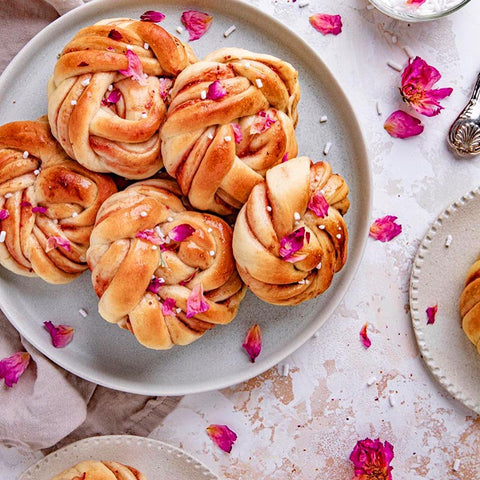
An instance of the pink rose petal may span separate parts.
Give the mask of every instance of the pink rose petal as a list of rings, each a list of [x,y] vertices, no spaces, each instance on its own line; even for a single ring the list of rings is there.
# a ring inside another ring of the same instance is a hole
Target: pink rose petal
[[[152,10],[151,10],[144,12],[140,17],[141,21],[157,23],[158,23],[165,19],[165,15],[160,12]]]
[[[181,242],[188,238],[189,237],[195,232],[195,228],[188,224],[180,224],[171,229],[168,235],[173,241],[177,242]]]
[[[45,251],[48,253],[50,251],[58,247],[60,247],[64,249],[69,252],[71,251],[71,245],[69,240],[59,236],[50,236],[47,240],[47,246]]]
[[[4,379],[5,385],[8,387],[12,387],[16,383],[17,383],[20,377],[25,371],[30,361],[30,354],[26,352],[17,352],[11,356],[0,360],[0,379]]]
[[[451,88],[432,89],[433,85],[439,81],[441,76],[437,69],[431,66],[418,56],[409,62],[402,74],[401,93],[404,100],[407,103],[419,113],[430,117],[438,115],[443,108],[438,102],[452,93],[453,89]]]
[[[418,135],[423,132],[424,128],[420,120],[401,110],[397,110],[390,115],[385,122],[384,129],[388,132],[390,136],[403,139]]]
[[[256,358],[257,358],[261,351],[262,345],[262,337],[261,330],[258,324],[254,324],[249,330],[242,346],[246,351],[249,356],[252,363],[254,363]]]
[[[47,212],[47,208],[45,207],[39,206],[35,206],[37,207],[33,207],[32,210],[33,213],[37,213],[46,214]]]
[[[232,123],[232,128],[233,130],[235,143],[238,144],[243,140],[243,134],[240,125],[237,123]]]
[[[119,101],[122,97],[121,91],[117,89],[113,89],[109,94],[107,98],[102,100],[102,105],[107,106],[118,103]]]
[[[383,444],[379,439],[373,440],[366,438],[363,440],[358,441],[349,457],[354,466],[354,476],[352,480],[392,480],[392,476],[391,472],[393,468],[390,464],[394,456],[393,446],[386,440]]]
[[[259,134],[263,133],[269,129],[276,121],[269,115],[264,111],[260,111],[257,116],[250,129],[250,134]]]
[[[162,314],[165,316],[169,315],[173,316],[177,315],[176,314],[174,309],[176,308],[176,303],[175,299],[168,297],[167,297],[163,300],[162,309]]]
[[[32,204],[30,202],[26,201],[22,201],[20,204],[21,207],[27,207],[27,208],[32,206]]]
[[[143,72],[143,67],[141,62],[138,56],[131,50],[127,50],[126,55],[128,62],[128,68],[125,70],[118,70],[123,76],[129,77],[139,82],[140,85],[144,85],[146,84],[145,80],[146,76]]]
[[[406,0],[406,4],[417,6],[419,6],[423,4],[427,0]]]
[[[226,88],[222,85],[220,81],[216,80],[209,85],[208,88],[206,97],[209,99],[213,100],[217,100],[222,98],[226,96],[227,92]]]
[[[438,311],[438,303],[433,306],[431,306],[426,309],[427,319],[427,325],[430,325],[435,323],[437,311]]]
[[[304,246],[306,234],[305,227],[302,227],[297,230],[287,235],[281,239],[281,244],[279,252],[280,256],[283,260],[288,262],[293,263],[303,260],[307,255],[301,255],[297,256],[293,255]]]
[[[237,439],[237,435],[226,425],[222,425],[212,424],[206,430],[208,435],[216,445],[224,451],[230,453],[233,445]]]
[[[213,17],[205,13],[194,10],[190,10],[182,13],[181,20],[185,27],[189,33],[189,41],[193,41],[198,39],[204,35],[210,27]]]
[[[286,162],[286,160],[287,162],[289,158],[288,157],[288,152],[285,152],[285,153],[282,159],[282,163]]]
[[[317,13],[309,17],[310,23],[315,29],[324,35],[330,34],[337,35],[342,32],[342,20],[340,15],[333,15]]]
[[[149,291],[155,294],[158,294],[161,287],[165,284],[165,280],[163,278],[161,279],[157,277],[153,277],[155,278],[152,278],[147,288],[147,291]]]
[[[1,209],[0,212],[0,221],[3,220],[7,219],[10,215],[8,210],[6,209]]]
[[[145,229],[147,230],[140,231],[136,234],[136,238],[138,238],[149,242],[155,245],[161,245],[163,244],[163,240],[159,237],[153,229]]]
[[[190,318],[194,316],[199,313],[202,313],[208,310],[210,307],[205,298],[203,294],[203,287],[202,283],[201,283],[194,286],[187,300],[187,306],[186,317]]]
[[[113,29],[109,31],[108,37],[116,41],[121,41],[123,38],[121,34],[121,33],[114,29]]]
[[[368,327],[368,323],[369,322],[365,323],[360,332],[360,336],[363,344],[367,350],[371,345],[371,341],[368,336],[367,327]]]
[[[51,321],[45,321],[44,324],[45,329],[50,333],[52,341],[53,346],[56,348],[62,348],[69,344],[73,340],[74,328],[70,326],[66,325],[61,325],[55,326]]]
[[[322,193],[317,193],[309,200],[308,208],[314,212],[317,217],[322,218],[328,215],[329,205],[327,201]]]
[[[171,79],[162,77],[164,78],[160,78],[160,95],[163,100],[165,100],[166,99],[173,84],[173,82]]]
[[[376,219],[373,223],[370,228],[369,235],[373,238],[382,242],[386,242],[390,241],[397,236],[402,232],[402,226],[395,223],[398,217],[394,216],[388,215],[381,218]]]

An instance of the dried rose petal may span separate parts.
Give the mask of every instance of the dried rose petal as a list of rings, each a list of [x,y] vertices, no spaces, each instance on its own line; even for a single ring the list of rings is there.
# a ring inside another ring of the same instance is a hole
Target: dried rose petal
[[[235,143],[238,144],[243,140],[243,134],[240,125],[237,123],[232,123],[232,128],[233,130]]]
[[[373,223],[370,228],[369,235],[375,239],[383,242],[387,242],[391,240],[397,236],[402,232],[402,226],[395,223],[398,217],[394,216],[388,215],[381,218],[376,219]]]
[[[114,29],[113,29],[109,31],[108,37],[116,41],[118,41],[122,40],[123,37],[122,37],[121,33]]]
[[[22,201],[20,204],[21,207],[27,207],[27,208],[32,206],[32,204],[30,202],[26,201]]]
[[[140,17],[141,21],[158,23],[165,19],[165,15],[160,12],[152,10],[151,10],[144,12]]]
[[[350,459],[354,465],[354,476],[352,480],[392,480],[391,470],[394,468],[389,465],[394,456],[393,446],[387,441],[383,444],[379,439],[373,440],[366,438],[366,439],[358,441],[350,455]]]
[[[257,358],[261,351],[262,345],[262,338],[260,326],[256,324],[249,329],[244,342],[242,346],[246,351],[249,356],[252,363],[254,363],[256,358]]]
[[[340,15],[333,15],[317,13],[309,17],[310,24],[318,31],[324,35],[330,34],[337,35],[342,32],[342,20]]]
[[[317,193],[309,200],[308,208],[314,212],[317,217],[322,218],[328,215],[329,205],[327,201],[322,193]]]
[[[147,230],[140,231],[136,234],[136,238],[138,238],[149,242],[155,245],[161,245],[163,244],[163,240],[159,237],[153,229],[145,229]]]
[[[33,213],[37,213],[46,214],[47,212],[47,208],[45,207],[39,206],[35,206],[37,207],[33,207],[32,210]]]
[[[8,210],[6,209],[1,209],[0,212],[0,221],[3,220],[7,219],[10,215]]]
[[[222,98],[226,96],[227,92],[226,88],[222,85],[220,81],[216,80],[217,81],[212,82],[208,87],[206,98],[213,100],[217,100]]]
[[[107,98],[102,100],[102,105],[107,106],[118,103],[119,101],[122,97],[120,90],[116,89],[114,89],[114,90],[110,92]]]
[[[438,311],[438,303],[433,306],[428,307],[426,310],[427,318],[428,318],[427,323],[427,325],[430,325],[435,323],[437,311]]]
[[[187,300],[187,306],[186,317],[190,318],[199,313],[202,313],[208,310],[210,307],[203,295],[203,287],[202,283],[201,283],[194,286]]]
[[[163,300],[162,309],[162,313],[164,316],[171,315],[175,316],[175,313],[176,303],[175,299],[168,297],[167,297]]]
[[[181,20],[185,27],[189,33],[189,41],[193,41],[198,39],[204,35],[210,27],[213,17],[205,13],[194,10],[190,10],[182,13]]]
[[[418,135],[423,132],[424,128],[420,120],[401,110],[397,110],[390,115],[385,122],[384,129],[388,132],[390,136],[403,139]]]
[[[177,242],[181,242],[188,238],[189,237],[195,232],[195,228],[188,224],[180,224],[171,229],[168,235],[173,241]]]
[[[158,277],[154,277],[150,282],[147,288],[147,291],[150,291],[155,294],[158,294],[161,287],[165,284],[165,280],[163,278],[161,279]]]
[[[173,84],[172,80],[168,78],[160,78],[160,96],[164,101],[167,97],[169,92]]]
[[[255,120],[250,129],[250,134],[259,134],[263,133],[271,127],[276,121],[271,117],[264,111],[260,111],[257,118]]]
[[[52,343],[55,348],[62,348],[69,344],[73,340],[74,328],[70,326],[66,325],[61,325],[55,326],[51,321],[45,321],[44,324],[45,329],[50,333],[52,339]]]
[[[286,162],[286,160],[287,162],[289,158],[288,157],[288,152],[285,152],[285,153],[282,159],[282,163]]]
[[[303,247],[305,240],[305,227],[302,227],[297,230],[287,235],[281,239],[281,244],[279,252],[280,255],[283,260],[288,262],[293,263],[297,262],[306,258],[306,255],[295,256],[294,254]]]
[[[371,345],[371,341],[368,336],[367,327],[368,327],[368,323],[369,322],[365,323],[360,332],[360,336],[363,344],[367,350]]]
[[[417,6],[419,6],[423,4],[427,0],[406,0],[406,4]]]
[[[71,249],[71,245],[69,240],[59,236],[50,236],[47,240],[46,252],[48,253],[50,251],[58,247],[62,247],[63,248],[70,253]]]
[[[143,67],[141,62],[138,56],[131,50],[127,50],[126,55],[128,62],[128,68],[125,70],[118,70],[123,76],[129,77],[139,82],[140,85],[145,85],[145,79],[146,75],[143,72]]]
[[[19,378],[24,372],[28,366],[31,357],[29,353],[25,352],[17,352],[11,356],[0,360],[0,379],[4,379],[5,385],[9,387],[12,387],[14,383],[17,383]]]
[[[206,430],[208,435],[216,445],[224,451],[230,453],[233,445],[237,439],[237,435],[226,425],[222,425],[212,424]]]

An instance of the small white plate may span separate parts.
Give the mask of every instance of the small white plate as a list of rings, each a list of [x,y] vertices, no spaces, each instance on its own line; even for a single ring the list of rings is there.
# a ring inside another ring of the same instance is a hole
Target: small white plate
[[[221,480],[202,463],[182,450],[160,441],[141,437],[125,435],[113,435],[87,438],[76,442],[48,455],[29,468],[20,476],[19,480],[50,480],[54,476],[84,460],[98,460],[115,461],[135,468],[144,474],[147,480],[169,479],[174,480]]]
[[[460,197],[461,199],[449,206],[433,223],[419,246],[412,270],[410,285],[410,304],[412,320],[417,342],[424,360],[433,375],[452,396],[477,413],[480,413],[480,356],[461,328],[461,320],[459,312],[459,300],[464,284],[467,271],[477,258],[480,252],[480,187]],[[426,309],[438,302],[438,310],[435,323],[427,326]],[[450,234],[452,243],[447,247],[445,241]]]

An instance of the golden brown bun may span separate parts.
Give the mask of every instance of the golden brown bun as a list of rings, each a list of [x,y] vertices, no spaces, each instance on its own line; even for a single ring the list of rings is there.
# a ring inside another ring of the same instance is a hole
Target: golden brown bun
[[[236,48],[226,48],[214,52],[201,61],[186,68],[177,78],[172,93],[172,101],[169,107],[166,121],[161,131],[163,161],[168,173],[176,178],[183,192],[195,208],[225,215],[236,212],[246,201],[253,186],[262,181],[268,169],[281,162],[284,157],[293,158],[297,153],[297,145],[294,132],[297,116],[296,106],[300,96],[297,72],[290,64],[272,56],[254,53]],[[212,99],[205,95],[210,85],[217,80],[227,92],[222,98]],[[258,133],[252,132],[252,125],[260,119],[260,115],[267,115],[273,122],[270,128]],[[241,129],[243,140],[236,144],[233,127],[236,123]],[[261,86],[256,85],[261,80]]]
[[[182,203],[178,186],[173,180],[153,179],[135,183],[106,201],[99,212],[87,256],[92,273],[93,286],[99,298],[99,312],[104,319],[131,331],[140,343],[152,349],[169,349],[175,344],[184,345],[191,343],[217,324],[227,324],[234,318],[246,289],[236,271],[232,250],[232,230],[226,222],[213,215],[186,210]],[[187,301],[195,285],[203,285],[205,295],[209,309],[190,318],[186,317]],[[187,224],[195,230],[189,237],[179,243],[168,239],[169,233],[174,227]],[[165,243],[161,247],[137,237],[137,233],[152,229],[156,239],[164,238]],[[162,308],[167,298],[175,300],[175,313],[163,315]],[[148,290],[152,276],[165,283],[158,288],[158,294]]]
[[[247,202],[239,213],[234,229],[233,248],[238,270],[243,280],[256,295],[266,302],[281,305],[295,305],[315,297],[325,291],[331,283],[334,274],[342,269],[347,257],[348,231],[342,215],[349,209],[348,187],[343,178],[336,174],[332,174],[331,167],[327,162],[314,163],[307,157],[298,157],[275,167],[267,172],[265,182],[254,187]],[[305,228],[305,239],[310,233],[309,242],[305,241],[296,256],[306,255],[304,259],[293,263],[285,261],[280,254],[281,239],[303,227]],[[329,205],[328,214],[323,218],[318,217],[308,206],[310,200],[317,192],[322,192]]]
[[[196,60],[192,50],[155,23],[127,19],[109,19],[85,28],[79,31],[63,50],[48,85],[48,117],[53,134],[70,156],[89,169],[98,172],[112,172],[124,177],[134,179],[146,178],[156,173],[162,166],[158,130],[164,119],[166,108],[164,98],[170,87],[170,81],[160,77],[174,78],[191,62]],[[128,68],[127,47],[139,57],[146,78],[140,82],[118,73]],[[113,104],[104,104],[113,90],[120,92],[120,100]]]
[[[52,480],[146,480],[145,476],[133,467],[127,466],[117,462],[105,461],[88,460],[79,463],[52,478]]]
[[[0,264],[16,273],[27,276],[38,276],[47,282],[57,284],[69,282],[87,269],[86,256],[91,231],[99,208],[105,199],[117,191],[114,182],[107,176],[91,172],[69,158],[50,134],[47,121],[44,119],[40,121],[22,121],[9,123],[0,127],[0,210],[7,210],[9,217],[0,221],[0,230],[6,232],[5,241],[0,244]],[[49,236],[68,240],[70,251],[61,247],[53,248],[48,243]],[[39,206],[46,208],[46,212],[36,212]]]
[[[469,269],[466,276],[465,286],[460,298],[460,312],[462,320],[462,327],[465,333],[480,353],[480,258]]]

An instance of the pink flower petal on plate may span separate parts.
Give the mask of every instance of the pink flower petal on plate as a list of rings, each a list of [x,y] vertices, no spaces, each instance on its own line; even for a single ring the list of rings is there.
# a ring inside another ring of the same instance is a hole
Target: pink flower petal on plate
[[[360,332],[360,336],[363,344],[367,350],[371,345],[371,341],[368,336],[367,327],[368,327],[368,323],[369,322],[365,323]]]
[[[161,287],[165,284],[165,280],[158,277],[153,277],[155,278],[152,278],[147,288],[147,291],[149,291],[155,294],[158,294]]]
[[[417,6],[419,6],[423,4],[427,0],[406,0],[406,4]]]
[[[163,300],[162,309],[162,314],[165,316],[169,315],[174,316],[176,314],[174,309],[176,308],[176,303],[175,299],[168,297],[167,297]]]
[[[420,120],[403,111],[399,110],[392,113],[385,122],[384,129],[388,132],[390,136],[403,139],[418,135],[423,132],[424,128]]]
[[[144,12],[140,17],[141,21],[157,23],[158,23],[165,19],[165,15],[160,12],[152,10],[151,10]]]
[[[370,228],[369,235],[373,238],[382,242],[386,242],[390,241],[397,236],[402,232],[402,226],[396,223],[397,217],[395,216],[388,215],[381,218],[376,219],[373,223]]]
[[[8,210],[6,209],[1,209],[0,212],[0,221],[3,220],[7,219],[10,215]]]
[[[45,207],[39,206],[35,206],[37,207],[33,207],[32,210],[33,213],[37,213],[46,214],[47,212],[47,208]]]
[[[181,20],[185,27],[189,33],[189,41],[193,41],[198,39],[204,35],[210,27],[213,17],[206,13],[194,10],[190,10],[182,13]]]
[[[44,324],[45,329],[49,332],[51,336],[52,342],[55,348],[62,348],[69,344],[73,340],[74,328],[70,326],[66,325],[61,325],[55,326],[51,321],[45,321]]]
[[[433,85],[439,81],[441,77],[439,71],[418,56],[411,60],[403,72],[400,91],[405,102],[407,103],[419,113],[430,117],[438,115],[443,108],[440,104],[440,100],[448,96],[452,93],[453,89],[451,88],[432,89]]]
[[[208,435],[216,445],[224,451],[230,453],[233,445],[237,439],[237,435],[226,425],[222,425],[212,424],[206,430]]]
[[[322,218],[328,215],[329,204],[322,193],[317,193],[309,200],[308,208],[314,212],[317,217]]]
[[[113,89],[109,94],[107,98],[102,100],[102,105],[107,106],[118,103],[119,101],[122,97],[121,91],[117,89]]]
[[[28,366],[31,357],[29,353],[25,352],[17,352],[11,356],[0,360],[0,379],[4,379],[5,385],[9,387],[12,387],[14,383],[17,383],[19,378],[24,372]]]
[[[145,85],[145,79],[146,75],[143,72],[143,67],[141,62],[138,56],[131,50],[127,50],[126,55],[128,63],[128,66],[126,70],[118,70],[123,76],[129,77],[139,82],[140,85]]]
[[[160,95],[163,100],[165,100],[166,99],[173,84],[173,82],[171,79],[163,77],[164,78],[160,78]]]
[[[435,323],[437,311],[438,311],[438,303],[433,306],[431,306],[426,309],[427,319],[427,325],[430,325]]]
[[[272,125],[277,122],[273,118],[264,111],[259,111],[258,115],[253,123],[250,128],[250,134],[259,134],[263,133],[269,129],[270,129]]]
[[[288,152],[285,152],[285,153],[282,159],[282,163],[283,163],[289,160],[288,155],[289,155]]]
[[[46,251],[47,253],[52,250],[58,247],[60,247],[64,249],[69,252],[71,251],[71,245],[69,240],[59,236],[50,236],[47,241]]]
[[[330,34],[337,35],[342,32],[342,20],[340,15],[333,15],[317,13],[309,17],[310,24],[318,31],[324,35]]]
[[[209,99],[213,100],[217,100],[222,98],[226,96],[227,92],[226,88],[222,85],[220,81],[216,80],[209,85],[208,88],[206,97]]]
[[[305,227],[302,227],[297,230],[287,235],[281,239],[281,241],[279,253],[281,258],[285,261],[292,263],[302,260],[307,257],[305,255],[301,255],[297,256],[293,255],[302,248],[305,242]]]
[[[202,313],[208,310],[210,307],[205,298],[203,294],[203,287],[202,283],[201,283],[194,286],[187,300],[187,306],[186,317],[190,318],[194,316],[199,313]]]
[[[261,351],[262,345],[262,337],[261,330],[258,324],[254,324],[249,330],[242,346],[246,351],[249,356],[252,363],[254,363],[256,358],[257,358]]]
[[[386,440],[383,444],[379,439],[373,440],[366,438],[363,440],[358,441],[350,455],[349,459],[351,460],[354,466],[354,476],[352,480],[392,480],[392,476],[391,472],[393,468],[390,463],[394,457],[394,453],[393,446]]]
[[[149,242],[155,245],[161,245],[163,244],[163,240],[157,235],[153,229],[145,229],[147,230],[140,231],[136,234],[136,238],[138,238]]]
[[[195,228],[188,224],[180,224],[171,229],[168,235],[173,241],[177,242],[181,242],[188,238],[189,237],[195,232]]]
[[[121,41],[123,38],[121,34],[121,33],[114,29],[113,29],[109,31],[108,37],[116,41]]]
[[[243,140],[243,134],[240,125],[237,123],[232,123],[232,128],[233,130],[235,143],[238,144]]]

